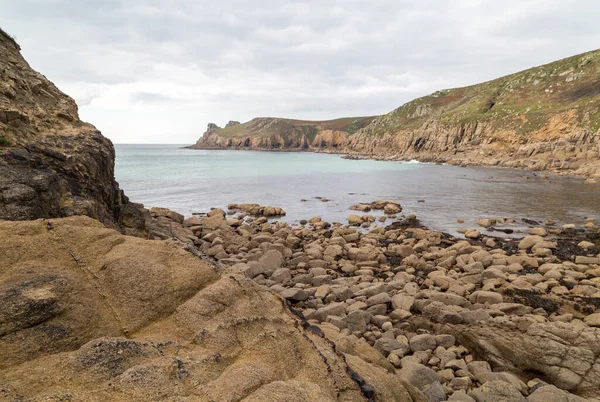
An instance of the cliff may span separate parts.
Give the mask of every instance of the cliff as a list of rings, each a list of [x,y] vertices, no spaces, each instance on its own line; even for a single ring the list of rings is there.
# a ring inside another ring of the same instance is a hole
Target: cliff
[[[412,101],[389,113],[376,119],[351,137],[345,144],[346,150],[383,158],[412,159],[468,164],[498,165],[539,170],[568,170],[585,175],[600,174],[600,51],[596,50],[473,86],[440,91]]]
[[[333,120],[329,122],[305,122],[293,120],[258,118],[242,125],[221,129],[209,125],[209,129],[192,148],[291,150],[305,149],[324,152],[343,152],[360,154],[379,159],[416,160],[478,165],[495,165],[540,170],[571,172],[587,176],[600,177],[600,51],[596,50],[479,84],[462,88],[443,90],[412,101],[385,115],[374,118]],[[353,121],[346,129],[342,125]]]
[[[107,139],[93,126],[80,120],[77,106],[74,100],[62,92],[44,76],[33,70],[21,55],[19,46],[12,37],[0,30],[0,219],[11,220],[24,220],[60,217],[75,215],[87,215],[98,219],[108,226],[121,228],[125,221],[134,226],[143,225],[143,220],[124,195],[114,178],[114,166],[115,152],[111,141]]]
[[[267,150],[296,150],[339,149],[349,136],[370,123],[374,117],[357,117],[323,121],[308,121],[274,118],[256,118],[246,123],[230,122],[223,129],[210,122],[206,133],[190,148],[197,149],[244,149]]]

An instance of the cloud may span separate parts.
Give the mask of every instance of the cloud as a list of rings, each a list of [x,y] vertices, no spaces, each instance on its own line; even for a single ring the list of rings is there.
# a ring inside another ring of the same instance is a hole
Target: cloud
[[[412,99],[440,89],[472,84],[596,48],[600,40],[596,20],[600,7],[596,0],[468,0],[457,2],[438,0],[379,0],[368,3],[357,0],[266,0],[260,1],[238,0],[209,1],[173,0],[167,3],[157,0],[19,0],[0,0],[4,29],[18,37],[27,61],[79,102],[81,116],[98,127],[115,142],[193,143],[211,120],[221,125],[230,120],[246,121],[256,116],[278,116],[308,119],[320,119],[385,113]]]
[[[170,97],[159,93],[143,92],[134,92],[131,97],[131,101],[135,103],[149,104],[164,103],[174,100]]]

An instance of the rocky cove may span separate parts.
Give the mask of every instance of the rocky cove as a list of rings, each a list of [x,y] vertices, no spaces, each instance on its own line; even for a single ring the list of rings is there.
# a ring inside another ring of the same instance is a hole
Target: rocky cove
[[[79,119],[76,103],[26,63],[15,40],[0,30],[0,325],[0,399],[8,401],[39,400],[66,401],[182,400],[197,401],[565,401],[600,400],[600,235],[593,216],[560,226],[551,221],[525,222],[528,231],[519,239],[503,239],[490,230],[511,228],[511,219],[491,216],[465,227],[466,240],[427,228],[397,200],[366,200],[353,206],[344,222],[330,222],[318,216],[306,216],[297,225],[279,220],[286,208],[238,202],[191,218],[164,207],[147,208],[128,199],[114,178],[115,147],[97,129]]]

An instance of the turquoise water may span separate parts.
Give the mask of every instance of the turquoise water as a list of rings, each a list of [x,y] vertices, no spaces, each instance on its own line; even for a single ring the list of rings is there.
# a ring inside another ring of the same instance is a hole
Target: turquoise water
[[[349,214],[357,212],[347,210],[350,205],[382,199],[398,200],[404,206],[404,213],[414,213],[431,228],[453,232],[460,226],[473,227],[475,221],[483,217],[523,217],[542,220],[550,217],[560,222],[578,223],[586,217],[600,215],[600,185],[583,184],[580,178],[556,177],[543,179],[534,173],[516,170],[485,168],[466,168],[427,164],[343,159],[338,155],[293,152],[215,151],[181,149],[181,145],[122,145],[116,144],[116,178],[131,200],[148,206],[162,206],[190,215],[195,212],[206,212],[212,207],[225,207],[230,203],[256,203],[283,207],[288,213],[284,220],[295,222],[320,214],[325,220],[345,222]],[[457,225],[456,218],[465,219],[465,224]],[[327,198],[329,202],[323,202],[316,197]]]

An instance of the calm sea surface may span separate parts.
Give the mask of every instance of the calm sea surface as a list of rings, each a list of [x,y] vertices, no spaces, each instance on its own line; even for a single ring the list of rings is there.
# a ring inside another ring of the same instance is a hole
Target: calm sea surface
[[[287,153],[244,151],[211,151],[182,149],[180,145],[122,145],[116,144],[116,178],[131,200],[142,203],[147,207],[159,206],[166,207],[187,215],[197,212],[206,212],[212,207],[225,208],[230,203],[253,203],[283,207],[287,212],[286,221],[295,222],[320,214],[324,220],[346,222],[350,205],[382,199],[398,200],[407,214],[414,213],[430,228],[454,233],[458,227],[475,227],[474,222],[483,217],[511,217],[541,220],[551,218],[560,223],[581,223],[585,217],[600,217],[600,184],[584,184],[580,178],[551,176],[545,180],[532,172],[490,168],[470,168],[414,163],[387,162],[367,160],[346,160],[337,155],[306,153]],[[457,217],[466,221],[463,225],[456,224]],[[323,202],[315,197],[327,198],[329,202]]]

